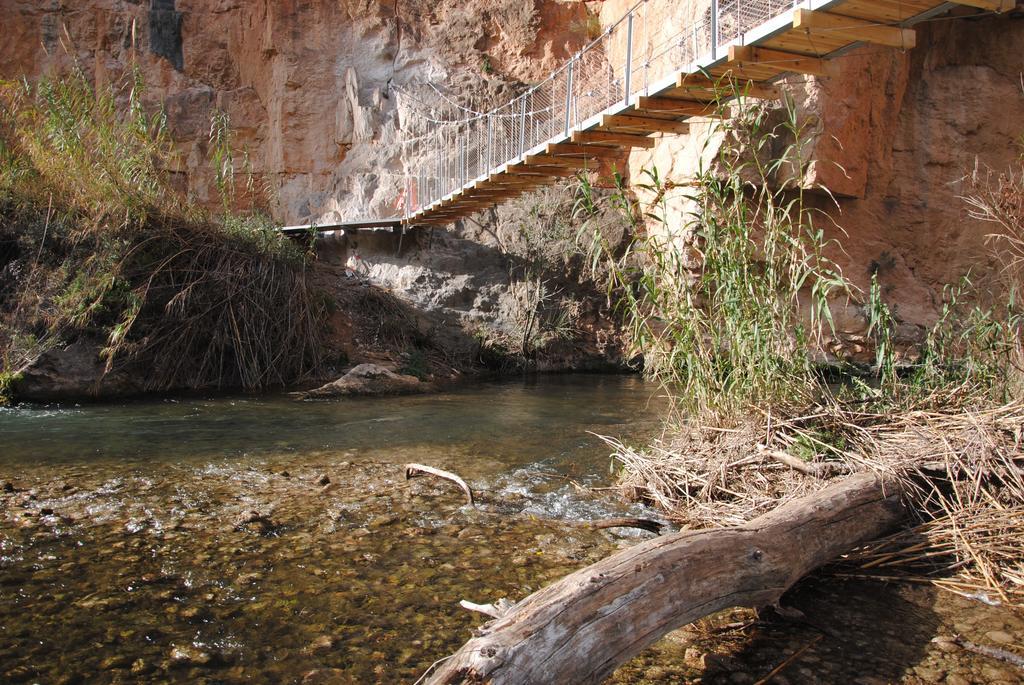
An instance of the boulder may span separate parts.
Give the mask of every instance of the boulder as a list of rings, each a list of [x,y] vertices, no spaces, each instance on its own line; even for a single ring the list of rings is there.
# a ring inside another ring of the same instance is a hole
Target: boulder
[[[18,377],[13,389],[16,400],[46,402],[132,395],[144,392],[143,379],[118,369],[106,373],[105,364],[100,355],[100,348],[98,344],[81,341],[69,345],[48,350],[18,371]]]
[[[412,394],[426,392],[431,389],[431,385],[420,380],[414,376],[399,374],[378,365],[366,363],[356,366],[339,379],[313,390],[297,394],[302,399],[318,399],[335,397]]]

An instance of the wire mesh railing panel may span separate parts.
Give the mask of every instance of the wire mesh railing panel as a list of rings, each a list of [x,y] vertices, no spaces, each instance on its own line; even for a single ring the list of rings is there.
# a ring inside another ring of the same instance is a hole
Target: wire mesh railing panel
[[[681,69],[691,65],[711,52],[711,26],[710,13],[704,13],[684,24],[679,30],[663,30],[652,36],[647,46],[648,52],[644,55],[634,55],[634,72],[631,80],[634,84],[643,82],[645,92],[649,86],[677,73]],[[639,92],[634,86],[633,93]]]
[[[746,33],[793,9],[796,0],[708,0],[689,3],[664,4],[656,17],[650,13],[651,2],[642,0],[623,17],[542,82],[502,106],[481,114],[458,104],[434,89],[450,105],[469,116],[449,123],[428,120],[434,130],[416,131],[415,141],[403,146],[403,155],[417,162],[406,172],[405,201],[408,215],[418,211],[548,141],[569,133],[589,119],[619,103],[628,103],[634,95],[649,94],[651,86],[699,62],[708,62],[722,55],[726,45],[743,40]]]
[[[739,39],[747,32],[792,9],[797,4],[790,0],[719,0],[715,4],[717,8],[718,45],[722,46]]]

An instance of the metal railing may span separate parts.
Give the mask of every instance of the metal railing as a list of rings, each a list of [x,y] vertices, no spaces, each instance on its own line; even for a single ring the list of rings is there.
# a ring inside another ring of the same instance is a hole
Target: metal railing
[[[646,95],[660,81],[681,71],[720,58],[730,44],[740,43],[747,32],[802,4],[800,0],[713,0],[709,3],[680,2],[673,16],[658,18],[657,27],[650,13],[650,0],[641,0],[629,12],[540,83],[500,107],[457,121],[442,123],[428,122],[429,128],[410,138],[402,158],[418,161],[408,172],[405,190],[405,216],[409,216],[530,152],[544,143],[586,125],[586,121],[619,104],[628,105],[636,95]]]

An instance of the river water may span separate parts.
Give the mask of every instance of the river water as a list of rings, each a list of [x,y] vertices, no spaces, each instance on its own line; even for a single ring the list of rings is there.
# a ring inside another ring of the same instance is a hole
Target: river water
[[[457,649],[486,618],[459,608],[459,599],[482,603],[523,597],[556,578],[635,542],[647,533],[594,531],[585,522],[628,512],[657,517],[657,513],[628,508],[600,488],[610,483],[608,450],[594,433],[641,443],[657,435],[667,406],[656,387],[626,376],[554,376],[525,381],[476,384],[437,395],[299,403],[287,397],[180,399],[102,405],[0,409],[0,662],[0,683],[413,683],[435,661]],[[1024,622],[1018,614],[928,588],[839,581],[826,575],[802,583],[784,599],[787,606],[804,611],[805,620],[758,620],[747,610],[728,611],[672,634],[619,670],[612,680],[623,685],[688,682],[749,684],[785,665],[772,683],[1018,683],[1020,672],[998,661],[931,642],[936,635],[953,635],[1023,653]],[[403,479],[408,461],[457,471],[478,491],[478,506],[468,507],[457,487],[434,478]]]
[[[546,582],[610,552],[619,535],[592,531],[578,523],[624,512],[614,499],[587,494],[576,485],[600,486],[610,481],[608,450],[592,432],[640,441],[656,435],[666,406],[655,387],[628,376],[553,376],[535,380],[479,384],[436,395],[299,403],[287,397],[182,399],[121,404],[0,409],[0,482],[9,483],[0,517],[0,679],[9,682],[412,682],[431,662],[459,646],[483,619],[458,607],[461,598],[483,603],[503,597],[519,599]],[[457,471],[480,493],[481,504],[470,509],[452,484],[427,477],[405,482],[403,464],[417,462]]]

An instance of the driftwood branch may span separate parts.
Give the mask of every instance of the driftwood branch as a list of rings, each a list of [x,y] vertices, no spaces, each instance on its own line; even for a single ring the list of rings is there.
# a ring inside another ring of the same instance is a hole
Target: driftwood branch
[[[501,597],[496,603],[482,604],[478,604],[465,600],[460,600],[460,606],[468,610],[484,614],[496,618],[501,618],[514,608],[515,603]]]
[[[830,463],[819,463],[807,462],[784,451],[771,449],[760,446],[759,453],[805,475],[820,478],[828,478],[833,476],[842,469],[839,465]]]
[[[645,530],[659,535],[665,524],[651,519],[627,517],[628,518],[616,518],[597,521],[590,523],[589,527],[596,529],[625,528],[635,528]]]
[[[473,493],[467,482],[454,473],[428,466],[414,463],[408,463],[405,468],[405,479],[408,480],[418,475],[427,474],[451,481],[460,487],[466,496],[468,504],[474,505],[475,501]]]
[[[567,576],[524,599],[501,618],[487,624],[450,659],[440,666],[429,682],[436,684],[472,683],[513,684],[540,683],[599,683],[618,667],[670,631],[722,609],[734,606],[763,607],[774,603],[802,576],[862,542],[880,536],[906,515],[897,481],[862,472],[809,496],[792,501],[740,527],[667,534],[639,544]]]
[[[950,637],[944,637],[934,638],[933,642],[941,643],[945,642],[954,644],[968,651],[994,659],[1014,666],[1019,669],[1024,670],[1024,657],[1000,648],[976,644],[959,636],[954,636]]]

